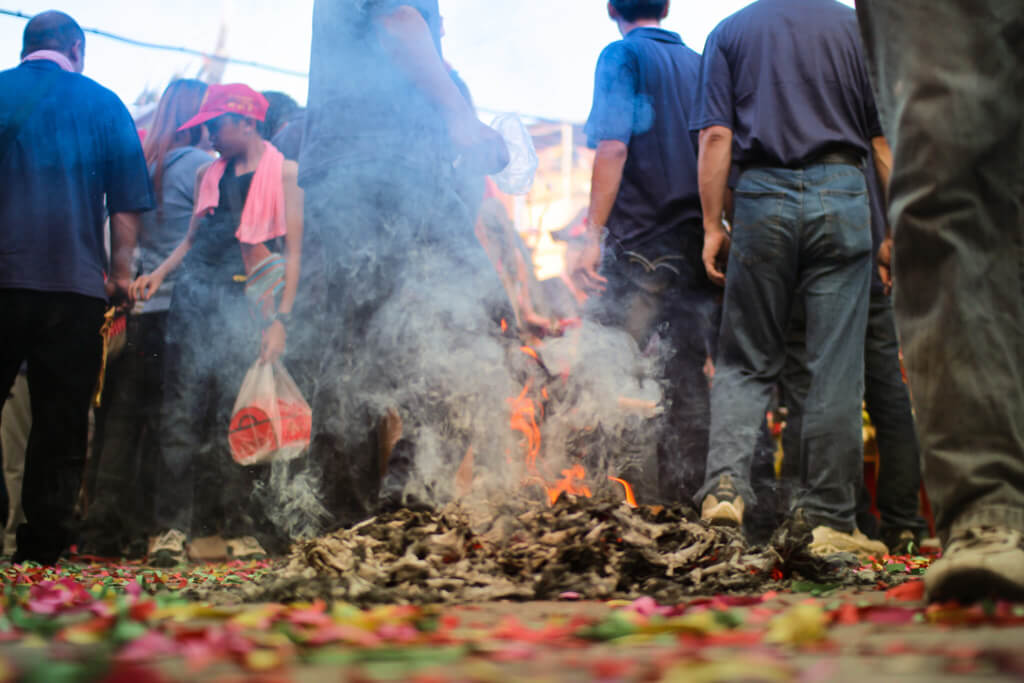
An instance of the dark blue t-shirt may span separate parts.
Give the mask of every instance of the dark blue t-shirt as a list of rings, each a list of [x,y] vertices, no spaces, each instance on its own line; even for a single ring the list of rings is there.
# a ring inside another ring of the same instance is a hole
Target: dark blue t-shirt
[[[625,248],[632,248],[678,228],[687,221],[700,221],[701,213],[697,177],[697,150],[687,124],[694,104],[701,57],[684,44],[677,34],[658,28],[640,28],[632,31],[623,39],[607,46],[600,56],[596,71],[594,101],[585,129],[590,147],[595,148],[601,141],[616,140],[628,144],[628,155],[619,192],[606,227],[610,236]]]
[[[690,119],[690,128],[695,131],[717,125],[729,128],[734,132],[734,160],[742,165],[752,163],[795,167],[834,147],[845,145],[868,153],[870,139],[882,134],[864,59],[854,10],[833,0],[759,0],[722,21],[708,37],[702,59],[700,85],[695,114]]]
[[[0,288],[73,293],[105,300],[104,275],[109,266],[104,244],[105,209],[111,213],[146,211],[154,207],[152,187],[136,129],[127,109],[115,94],[80,74],[65,72],[50,61],[33,61],[0,73],[0,130],[15,116],[22,99],[30,96],[41,76],[50,79],[50,87],[21,128],[17,138],[0,161]]]
[[[309,87],[303,144],[299,162],[299,185],[306,188],[343,163],[358,166],[375,163],[392,170],[399,164],[416,166],[431,172],[447,158],[448,163],[454,159],[446,126],[440,113],[394,62],[380,40],[379,18],[405,5],[416,9],[427,25],[440,56],[441,17],[436,0],[314,0]]]

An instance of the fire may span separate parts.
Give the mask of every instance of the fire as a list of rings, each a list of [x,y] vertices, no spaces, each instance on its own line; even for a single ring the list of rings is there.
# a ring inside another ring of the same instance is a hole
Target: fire
[[[563,494],[586,497],[590,498],[593,494],[586,482],[587,472],[582,464],[576,463],[561,471],[562,479],[553,482],[541,471],[539,460],[541,455],[542,437],[538,420],[543,418],[543,402],[532,397],[533,381],[529,379],[517,397],[507,399],[510,406],[510,428],[521,435],[520,446],[525,458],[525,475],[523,481],[525,485],[538,485],[544,488],[549,504],[554,505]],[[625,480],[608,476],[609,480],[617,482],[623,487],[627,504],[633,507],[638,507],[631,485]],[[523,346],[520,350],[525,354],[540,362],[540,357],[536,350],[528,346]],[[549,400],[548,390],[542,386],[539,392],[544,401]]]
[[[523,346],[520,350],[525,354],[538,361],[539,363],[540,357],[536,350],[528,346]]]
[[[511,411],[510,426],[513,431],[520,432],[523,436],[522,444],[526,457],[527,470],[531,473],[536,473],[536,463],[541,449],[541,433],[537,421],[537,414],[534,402],[529,396],[532,382],[528,382],[518,397],[509,400]]]
[[[502,333],[504,333],[508,331],[508,324],[506,319],[502,318],[500,322],[500,326]]]
[[[634,508],[638,507],[636,499],[631,485],[625,480],[620,478],[609,476],[608,480],[621,484],[624,490],[626,503],[631,507]]]
[[[552,486],[546,486],[549,504],[554,505],[563,493],[579,496],[592,497],[591,489],[583,482],[586,475],[585,467],[578,463],[571,467],[562,471],[563,479]]]

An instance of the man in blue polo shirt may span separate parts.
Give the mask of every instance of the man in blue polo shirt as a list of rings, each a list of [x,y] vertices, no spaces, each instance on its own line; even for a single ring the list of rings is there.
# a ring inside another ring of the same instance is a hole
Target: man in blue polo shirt
[[[152,208],[154,198],[134,122],[116,95],[80,74],[84,63],[84,33],[71,17],[59,12],[46,12],[31,19],[25,28],[21,66],[0,73],[0,260],[0,309],[5,319],[0,340],[0,396],[8,392],[23,361],[27,361],[29,391],[32,399],[32,427],[27,447],[22,499],[27,522],[18,528],[16,561],[31,560],[53,565],[69,542],[69,522],[77,497],[86,452],[88,408],[100,369],[102,342],[100,332],[108,296],[127,296],[140,212]],[[109,264],[104,245],[104,223],[110,213],[112,259]]]
[[[698,191],[696,146],[687,126],[696,93],[700,57],[675,34],[658,27],[670,8],[668,0],[611,0],[607,10],[624,38],[605,47],[597,63],[593,107],[585,129],[590,147],[596,148],[585,240],[570,258],[570,271],[578,285],[594,294],[587,314],[602,324],[626,330],[643,349],[657,331],[665,348],[668,409],[658,449],[659,488],[662,499],[689,500],[703,480],[709,420],[709,384],[704,369],[717,332],[716,293],[701,267],[701,209]]]
[[[873,146],[884,163],[889,157],[876,112],[853,10],[833,0],[759,0],[721,22],[709,36],[702,59],[700,91],[690,128],[700,134],[700,182],[704,221],[704,264],[710,279],[725,285],[723,319],[712,399],[712,422],[706,482],[698,497],[705,520],[738,524],[754,495],[749,483],[750,461],[770,398],[785,361],[785,335],[795,300],[802,301],[806,315],[807,364],[810,380],[801,432],[800,479],[793,502],[795,517],[815,527],[811,552],[847,551],[873,555],[886,551],[882,544],[868,540],[856,529],[855,514],[862,473],[861,408],[864,380],[864,348],[872,263],[870,213],[863,164]],[[722,220],[731,165],[738,166],[731,238]],[[886,182],[887,164],[878,164]]]

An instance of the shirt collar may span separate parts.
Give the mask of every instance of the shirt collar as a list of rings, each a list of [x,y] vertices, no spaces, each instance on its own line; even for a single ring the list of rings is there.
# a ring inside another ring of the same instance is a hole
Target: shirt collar
[[[43,60],[56,63],[63,70],[69,72],[74,72],[74,68],[68,57],[61,53],[53,50],[37,50],[24,57],[22,63],[33,61]]]
[[[635,29],[627,34],[626,38],[644,38],[656,40],[662,42],[682,44],[682,40],[679,34],[659,27],[645,27]]]

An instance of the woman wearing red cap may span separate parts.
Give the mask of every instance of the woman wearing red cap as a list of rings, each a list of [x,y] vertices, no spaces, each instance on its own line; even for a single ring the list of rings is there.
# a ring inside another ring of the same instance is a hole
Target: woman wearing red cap
[[[261,138],[259,127],[268,109],[266,98],[245,85],[212,85],[198,114],[182,126],[183,130],[204,124],[221,159],[200,169],[196,178],[195,209],[187,236],[156,270],[137,279],[132,288],[137,299],[149,300],[169,274],[180,266],[183,271],[174,289],[168,321],[167,395],[162,433],[162,463],[167,472],[156,495],[155,523],[160,533],[150,540],[149,561],[158,566],[174,565],[185,560],[185,547],[194,514],[201,526],[214,526],[211,521],[222,514],[222,532],[231,559],[253,559],[267,554],[254,535],[257,526],[251,501],[254,478],[259,472],[234,463],[226,440],[232,407],[245,372],[257,355],[263,362],[275,362],[285,350],[290,318],[298,289],[301,260],[303,197],[296,183],[298,166]],[[271,299],[281,295],[269,312],[269,324],[261,331],[246,299],[244,276],[271,254],[283,237],[285,262],[283,282],[268,292]],[[212,476],[211,482],[222,495],[212,504],[194,499],[195,480],[200,474]],[[217,437],[213,449],[205,448],[200,436],[211,419]],[[202,502],[205,509],[193,509],[193,502]],[[195,457],[201,452],[209,453],[201,461]]]

